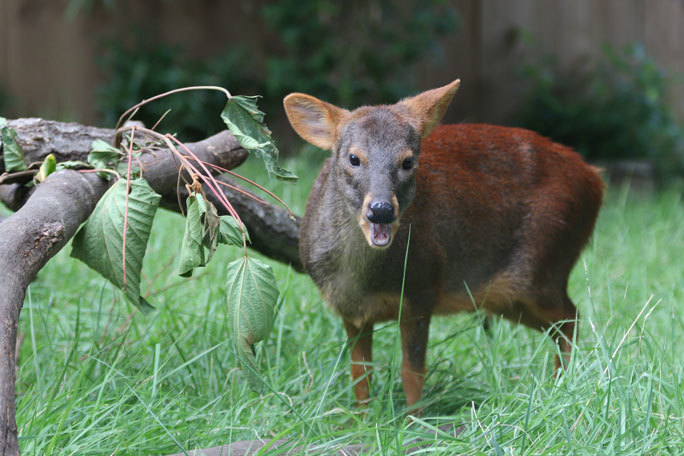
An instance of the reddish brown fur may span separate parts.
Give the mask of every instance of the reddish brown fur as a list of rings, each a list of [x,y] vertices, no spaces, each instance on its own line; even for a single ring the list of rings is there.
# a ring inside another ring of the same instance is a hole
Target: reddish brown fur
[[[404,298],[400,324],[403,350],[402,380],[409,406],[420,398],[424,380],[426,347],[431,316],[480,308],[539,330],[553,329],[551,334],[564,353],[569,353],[578,312],[566,292],[569,273],[591,234],[601,202],[603,185],[596,170],[586,164],[576,152],[527,130],[486,125],[464,124],[440,126],[421,141],[414,196],[394,225],[392,245],[382,250],[369,247],[367,226],[359,221],[359,214],[343,192],[355,187],[344,183],[354,171],[345,161],[345,150],[336,137],[333,157],[327,162],[313,187],[302,228],[300,246],[302,261],[328,301],[342,317],[352,345],[352,375],[356,382],[355,393],[360,402],[369,398],[367,363],[371,360],[372,324],[398,317],[404,258],[408,247]],[[444,111],[458,83],[407,100],[430,118],[407,118],[406,124],[431,128],[435,110]],[[380,159],[390,168],[400,166],[407,149],[393,143],[396,150],[370,145],[373,150],[366,150],[370,167]],[[408,104],[401,102],[378,115],[402,118]],[[374,115],[371,107],[345,113],[347,119]],[[368,179],[386,179],[377,166]],[[402,122],[385,124],[390,128],[404,128]],[[365,210],[369,199],[361,197],[360,208]],[[330,127],[339,134],[345,124]],[[299,95],[289,96],[293,104]]]
[[[512,259],[514,268],[495,275],[475,289],[473,295],[475,303],[463,292],[450,296],[441,291],[434,313],[447,313],[479,307],[536,329],[545,330],[556,322],[576,319],[577,311],[565,293],[569,273],[592,232],[602,197],[603,184],[596,170],[586,164],[576,152],[528,130],[484,125],[464,124],[437,127],[422,143],[416,198],[402,218],[402,224],[445,224],[449,219],[466,218],[471,229],[467,234],[468,243],[473,247],[469,260],[475,262],[501,235],[501,227],[509,223],[519,225],[510,233],[520,242]],[[575,324],[569,321],[560,327],[561,335],[555,336],[563,352],[569,352]],[[426,246],[433,242],[434,233],[429,230],[416,229],[412,233],[411,245]],[[430,214],[440,214],[430,221]]]

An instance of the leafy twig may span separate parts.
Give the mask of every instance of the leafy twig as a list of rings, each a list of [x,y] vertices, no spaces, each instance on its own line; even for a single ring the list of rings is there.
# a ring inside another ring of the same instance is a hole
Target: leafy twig
[[[267,202],[252,194],[248,192],[226,182],[220,180],[216,180],[216,182],[220,185],[222,185],[240,193],[249,198],[259,203],[264,205],[268,205],[268,203]]]
[[[114,170],[105,168],[98,168],[94,169],[87,169],[77,170],[77,172],[82,173],[89,173],[102,172],[111,174],[116,178],[114,179],[119,179],[120,175]]]
[[[156,128],[168,114],[171,110],[172,109],[167,109],[164,113],[155,123],[152,127],[151,130],[156,130]]]
[[[184,156],[180,156],[202,179],[209,187],[217,198],[219,199],[235,220],[242,231],[243,245],[245,256],[247,256],[245,227],[244,224],[233,207],[218,187],[217,181],[201,160],[186,146],[181,141],[174,137],[167,134],[166,137],[174,141],[182,147],[203,169],[207,173],[204,175],[197,170]]]
[[[27,170],[9,173],[4,173],[0,175],[0,185],[6,184],[30,182],[37,173],[39,169],[29,169]]]
[[[216,196],[224,205],[231,216],[236,220],[242,228],[242,222],[235,210],[222,193],[218,189],[218,185],[214,184],[217,182],[208,170],[204,167],[207,174],[206,176],[202,173],[187,159],[185,155],[181,154],[173,142],[174,141],[183,147],[186,152],[193,157],[194,161],[201,162],[181,141],[169,134],[163,135],[154,131],[144,128],[136,127],[139,131],[143,131],[147,135],[154,137],[163,142],[175,156],[181,160],[181,164],[180,171],[184,167],[188,169],[191,174],[195,174],[201,178],[210,188]],[[116,130],[116,136],[133,128],[126,126]]]
[[[174,155],[181,160],[182,166],[186,167],[190,173],[199,177],[210,189],[219,201],[223,204],[225,208],[237,223],[242,232],[243,244],[243,249],[246,257],[247,255],[247,244],[246,240],[245,227],[237,212],[221,191],[220,191],[218,182],[200,159],[184,144],[172,135],[168,134],[164,135],[148,129],[135,126],[126,126],[116,130],[115,136],[135,128],[154,138],[164,142]],[[204,170],[204,174],[198,170],[185,155],[180,153],[174,143],[175,142]]]

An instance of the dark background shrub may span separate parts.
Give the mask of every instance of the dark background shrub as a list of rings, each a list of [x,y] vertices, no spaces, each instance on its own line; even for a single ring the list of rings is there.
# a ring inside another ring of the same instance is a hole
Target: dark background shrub
[[[523,68],[523,77],[531,81],[531,88],[525,98],[520,112],[513,121],[517,125],[532,129],[559,142],[572,146],[589,160],[644,159],[651,161],[662,174],[684,171],[684,133],[668,103],[668,89],[671,79],[646,53],[643,46],[637,44],[618,49],[606,46],[601,59],[588,62],[587,66],[570,76],[561,77],[553,58],[545,57]]]

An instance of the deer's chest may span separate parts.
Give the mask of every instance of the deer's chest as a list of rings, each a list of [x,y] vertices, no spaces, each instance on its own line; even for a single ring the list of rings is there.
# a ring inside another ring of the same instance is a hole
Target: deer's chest
[[[375,252],[371,252],[371,256],[361,257],[369,254],[361,252],[356,256],[351,248],[344,254],[340,252],[336,253],[326,261],[328,267],[325,275],[321,275],[314,278],[328,304],[343,318],[357,326],[367,322],[377,322],[396,318],[399,312],[401,291],[401,276],[396,280],[389,280],[395,271],[390,259],[385,256],[378,256]]]

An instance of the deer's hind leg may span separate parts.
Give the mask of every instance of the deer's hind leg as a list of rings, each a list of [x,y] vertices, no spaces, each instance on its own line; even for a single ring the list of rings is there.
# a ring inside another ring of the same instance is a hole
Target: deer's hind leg
[[[555,359],[555,366],[557,370],[561,367],[567,368],[569,364],[572,347],[577,330],[579,319],[579,313],[576,307],[570,298],[569,298],[565,292],[562,299],[563,305],[562,309],[554,314],[555,319],[554,324],[557,329],[554,334],[550,334],[555,340],[559,347],[563,360],[557,355]]]
[[[558,344],[560,355],[555,357],[555,366],[557,370],[561,367],[567,368],[569,362],[579,317],[578,311],[574,304],[565,291],[549,295],[544,295],[518,302],[515,307],[520,308],[519,321],[529,327],[543,332],[549,330],[550,337]]]

